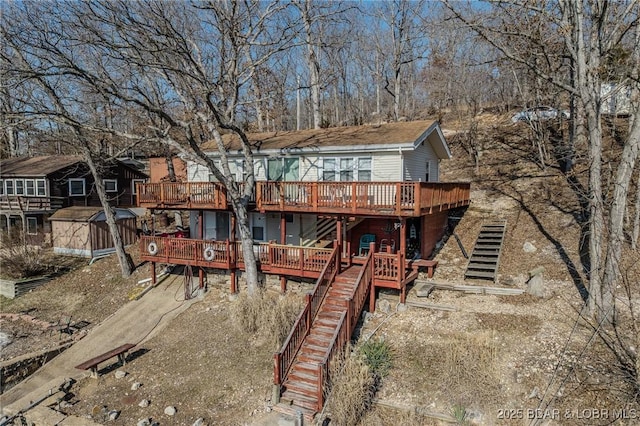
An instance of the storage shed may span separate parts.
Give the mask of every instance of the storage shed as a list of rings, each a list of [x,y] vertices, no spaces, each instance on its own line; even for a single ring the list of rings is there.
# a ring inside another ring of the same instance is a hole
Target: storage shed
[[[106,216],[102,207],[81,207],[62,208],[50,217],[54,252],[60,254],[82,256],[92,258],[111,253],[115,251],[113,241],[106,222]],[[125,246],[135,243],[137,236],[136,215],[130,209],[116,208],[116,221]]]

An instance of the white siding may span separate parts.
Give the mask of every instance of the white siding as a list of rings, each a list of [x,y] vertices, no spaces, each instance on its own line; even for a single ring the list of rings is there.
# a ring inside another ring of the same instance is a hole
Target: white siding
[[[414,151],[407,151],[403,153],[404,161],[404,171],[403,173],[405,181],[425,181],[427,172],[427,162],[429,162],[429,181],[434,182],[439,181],[439,161],[437,156],[429,143],[425,141]]]
[[[399,153],[394,152],[392,153],[371,153],[372,161],[372,181],[381,181],[385,182],[390,181],[399,181],[401,178],[401,167],[402,161]]]

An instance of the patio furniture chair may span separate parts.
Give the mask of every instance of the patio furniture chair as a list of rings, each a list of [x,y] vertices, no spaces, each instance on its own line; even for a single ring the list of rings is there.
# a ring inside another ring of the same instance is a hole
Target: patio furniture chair
[[[360,239],[359,246],[359,256],[363,256],[363,254],[367,254],[369,250],[370,244],[371,242],[375,242],[376,238],[377,237],[373,234],[363,234]]]
[[[385,253],[387,252],[390,247],[390,252],[393,253],[395,252],[395,240],[393,239],[387,240],[389,239],[382,239],[381,241],[380,248],[380,252]]]

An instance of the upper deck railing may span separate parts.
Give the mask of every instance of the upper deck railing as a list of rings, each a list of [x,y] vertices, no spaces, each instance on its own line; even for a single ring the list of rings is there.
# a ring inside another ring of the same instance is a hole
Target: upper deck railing
[[[64,204],[64,197],[43,197],[21,196],[12,196],[2,195],[0,198],[0,211],[25,212],[43,212],[56,210],[61,208]]]
[[[297,212],[325,214],[342,214],[417,217],[426,214],[466,205],[470,203],[470,183],[395,182],[310,182],[260,181],[256,183],[255,198],[255,207],[258,211]],[[138,206],[150,208],[199,209],[229,210],[226,190],[222,184],[214,182],[189,182],[185,183],[160,183],[138,184]]]

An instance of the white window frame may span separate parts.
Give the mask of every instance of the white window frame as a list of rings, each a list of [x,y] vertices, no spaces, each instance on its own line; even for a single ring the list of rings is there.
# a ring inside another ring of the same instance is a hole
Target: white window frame
[[[45,197],[47,194],[47,187],[46,180],[44,179],[37,179],[36,178],[35,183],[36,196],[41,197]],[[39,184],[42,183],[42,192],[40,192],[40,188]]]
[[[370,160],[370,169],[362,169],[369,172],[369,178],[367,181],[371,181],[373,176],[373,158],[370,156],[353,157],[349,156],[343,157],[327,157],[323,158],[323,163],[321,173],[321,177],[322,181],[341,181],[342,170],[341,165],[342,160],[352,160],[352,166],[350,170],[352,172],[353,180],[351,181],[365,182],[365,180],[361,180],[360,171],[360,161],[366,159]],[[330,171],[325,168],[328,160],[332,161],[334,166],[333,174],[334,178],[333,180],[329,180],[325,179],[325,171]]]
[[[68,189],[69,195],[70,197],[77,196],[85,196],[86,194],[86,180],[83,178],[70,178],[68,181]],[[73,193],[72,190],[72,183],[75,182],[81,182],[82,184],[82,193]]]
[[[15,179],[14,182],[14,191],[16,196],[24,196],[25,194],[25,183],[23,179]],[[20,184],[20,189],[19,186],[19,182]]]
[[[104,189],[105,187],[105,192],[118,192],[118,183],[117,179],[103,179]],[[108,183],[113,183],[113,189],[108,189],[107,186]]]
[[[25,179],[24,182],[25,196],[31,197],[35,197],[36,195],[35,182],[33,179]],[[29,184],[31,185],[31,188],[29,188]]]
[[[29,218],[29,216],[25,218],[26,226],[26,233],[29,235],[37,235],[38,233],[38,224],[37,217],[30,216]],[[36,222],[32,225],[30,224],[34,222]]]
[[[13,180],[11,179],[7,179],[5,182],[5,191],[6,195],[11,196],[15,195],[15,185]],[[9,189],[10,187],[10,191]]]

